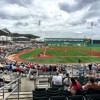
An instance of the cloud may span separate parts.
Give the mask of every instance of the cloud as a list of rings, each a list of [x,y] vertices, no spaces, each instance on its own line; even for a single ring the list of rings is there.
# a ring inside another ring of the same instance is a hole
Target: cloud
[[[73,26],[81,25],[86,23],[86,20],[84,19],[81,20],[68,23]]]
[[[5,0],[6,3],[11,4],[15,4],[21,6],[25,6],[24,2],[27,4],[32,4],[32,1],[35,1],[33,0]]]
[[[20,22],[19,22],[15,23],[16,28],[17,27],[24,26],[28,26],[29,24],[25,22],[26,23]]]
[[[5,7],[2,7],[0,10],[0,18],[3,19],[17,20],[22,19],[26,19],[30,17],[27,12],[26,14],[26,10],[27,11],[25,8],[21,7],[20,6],[20,9],[18,5],[9,5]]]
[[[0,18],[3,19],[15,20],[26,19],[30,17],[26,15],[22,16],[11,15],[3,12],[3,14],[0,10]]]
[[[88,18],[89,19],[92,19],[98,17],[100,17],[100,5],[99,7],[100,3],[100,0],[73,0],[76,2],[74,4],[70,4],[66,2],[60,2],[58,6],[59,6],[59,8],[67,13],[71,14],[74,13],[74,14],[78,12],[79,11],[83,12],[84,11],[81,10],[86,9],[88,10],[83,13],[85,14],[83,15],[79,15],[82,17],[77,21],[78,20],[74,21],[72,21],[68,24],[75,26],[75,25],[79,25],[87,23]],[[99,25],[95,24],[95,28],[96,27]],[[73,19],[73,16],[72,17]]]
[[[26,33],[34,33],[37,35],[44,36],[43,34],[45,33],[49,34],[48,35],[48,37],[55,37],[59,34],[58,38],[60,36],[66,37],[69,36],[69,32],[70,33],[70,37],[76,36],[76,34],[74,35],[71,33],[76,32],[82,32],[87,34],[86,37],[90,31],[91,34],[89,27],[88,29],[88,26],[92,27],[91,26],[91,21],[95,22],[94,23],[94,29],[97,34],[99,34],[100,30],[100,5],[100,0],[24,0],[28,8],[25,7],[23,0],[0,0],[0,27],[4,28],[6,27],[12,31],[15,32]],[[39,20],[41,21],[41,25],[39,26]],[[40,28],[41,32],[44,33],[42,34],[40,33],[39,28]],[[93,20],[96,19],[96,21]],[[30,13],[31,11],[31,15]],[[52,31],[52,35],[51,33]],[[100,37],[99,35],[98,37]],[[16,28],[17,27],[19,28]],[[67,33],[67,36],[66,35]]]
[[[59,6],[60,9],[66,12],[70,12],[68,13],[74,12],[80,10],[84,8],[90,4],[94,3],[95,2],[99,0],[75,0],[76,3],[72,5],[71,5],[66,2],[60,2],[58,6]]]
[[[88,11],[85,15],[85,18],[91,18],[96,17],[100,17],[100,0],[98,1],[99,0],[95,0],[97,1],[93,3]]]

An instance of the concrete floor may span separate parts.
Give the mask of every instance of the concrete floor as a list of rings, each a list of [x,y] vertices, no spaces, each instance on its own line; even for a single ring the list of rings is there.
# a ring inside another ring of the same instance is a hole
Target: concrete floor
[[[27,75],[27,77],[23,76],[22,78],[21,76],[21,91],[32,91],[34,88],[34,80],[32,79],[31,81]],[[11,75],[9,74],[4,74],[3,77],[4,78],[7,80],[11,80]],[[13,74],[13,80],[17,78],[16,77],[15,78]]]
[[[21,91],[30,91],[34,90],[34,80],[31,80],[27,77],[22,77],[21,80],[22,84],[21,82]]]

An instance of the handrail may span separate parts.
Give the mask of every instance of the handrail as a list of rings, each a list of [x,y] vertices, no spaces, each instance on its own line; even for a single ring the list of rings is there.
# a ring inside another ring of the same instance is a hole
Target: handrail
[[[19,77],[13,81],[6,85],[1,88],[0,87],[0,91],[3,90],[3,93],[2,91],[3,95],[3,100],[6,100],[18,87],[18,100],[19,100],[19,87],[21,76]],[[4,88],[8,86],[9,86],[15,82],[18,81],[14,86],[14,88],[11,93],[7,96],[5,98],[4,93]]]
[[[22,77],[20,77],[16,79],[8,84],[1,88],[0,89],[1,90],[6,87],[10,85],[16,81]]]
[[[3,99],[4,100],[6,100],[18,87],[18,85],[8,96]]]
[[[0,77],[1,77],[6,73],[3,72]]]

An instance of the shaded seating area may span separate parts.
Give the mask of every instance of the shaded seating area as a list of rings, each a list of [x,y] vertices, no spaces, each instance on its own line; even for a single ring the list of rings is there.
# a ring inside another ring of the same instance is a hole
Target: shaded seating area
[[[96,95],[92,94],[91,95],[87,95],[85,96],[86,100],[100,100],[100,94],[94,94]]]
[[[79,92],[80,93],[73,96],[73,94],[72,96],[70,92],[56,87],[57,88],[47,88],[49,89],[42,88],[38,88],[32,91],[33,95],[33,100],[100,100],[100,90],[93,90],[87,89],[89,90],[83,90]]]
[[[68,100],[86,100],[84,96],[80,95],[76,95],[74,96],[70,96],[69,95]]]

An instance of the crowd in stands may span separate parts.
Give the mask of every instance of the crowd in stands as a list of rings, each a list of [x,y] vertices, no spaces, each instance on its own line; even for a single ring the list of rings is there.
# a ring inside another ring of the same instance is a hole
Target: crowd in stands
[[[100,78],[99,81],[98,83],[93,75],[90,75],[88,76],[86,84],[83,85],[79,82],[77,77],[70,77],[70,74],[66,73],[66,76],[63,80],[62,76],[60,76],[59,72],[55,72],[57,73],[53,76],[52,81],[52,88],[47,88],[49,89],[42,88],[42,89],[37,88],[34,90],[33,91],[33,100],[42,100],[40,99],[47,100],[100,100]],[[83,78],[85,79],[87,77],[81,77],[80,76],[80,80],[82,78],[82,81],[84,81]],[[87,98],[88,97],[90,98]]]
[[[84,90],[86,89],[99,90],[100,88],[100,82],[96,82],[95,79],[95,75],[97,70],[99,70],[100,64],[92,64],[92,63],[87,66],[86,69],[90,70],[89,71],[89,74],[93,74],[94,75],[90,75],[86,84],[86,81],[84,85],[79,82],[77,78],[75,79],[74,77],[70,77],[70,73],[66,73],[66,77],[63,76],[63,72],[66,72],[66,65],[61,64],[53,65],[42,65],[31,63],[27,63],[23,62],[19,63],[20,62],[12,61],[10,60],[5,58],[7,54],[15,51],[20,48],[24,48],[25,45],[21,46],[23,45],[18,44],[18,45],[7,48],[0,48],[0,64],[6,67],[0,67],[0,70],[4,71],[6,69],[8,73],[11,72],[19,72],[19,76],[20,75],[26,74],[24,75],[27,76],[29,72],[29,75],[33,75],[33,74],[38,72],[38,70],[40,70],[44,72],[52,72],[52,71],[56,73],[52,78],[51,85],[52,83],[52,87],[56,87],[64,85],[64,89],[65,91],[69,91],[72,95],[78,94],[79,92]],[[84,65],[81,65],[81,63],[78,69],[79,69],[79,77],[84,77],[84,72],[85,68]],[[26,48],[24,49],[20,49],[22,50],[26,50]],[[27,49],[29,49],[28,47]],[[82,81],[84,81],[83,79]]]
[[[78,79],[73,77],[69,77],[71,76],[67,73],[66,72],[66,77],[62,78],[64,77],[60,76],[59,72],[56,72],[56,76],[55,74],[52,79],[52,84],[51,82],[52,86],[52,87],[56,88],[54,87],[58,87],[62,88],[63,85],[63,90],[67,91],[72,95],[79,95],[83,92],[81,91],[87,90],[89,92],[97,90],[100,90],[100,78],[98,82],[96,80],[94,76],[93,75],[89,75],[87,79],[87,80],[83,86],[80,82],[79,83],[80,79],[78,82]],[[85,76],[83,80],[80,81],[83,81],[83,83],[85,78],[86,78]],[[81,79],[81,77],[79,78]]]

